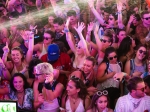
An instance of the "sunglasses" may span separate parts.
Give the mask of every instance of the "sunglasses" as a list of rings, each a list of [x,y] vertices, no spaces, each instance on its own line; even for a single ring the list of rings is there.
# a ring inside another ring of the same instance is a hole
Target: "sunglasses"
[[[116,57],[117,59],[117,55],[116,55],[113,57],[109,57],[109,60],[113,60],[114,57],[114,60]]]
[[[44,37],[45,41],[46,40],[52,39],[50,38]]]
[[[77,46],[78,49],[81,49],[83,47]]]
[[[36,78],[37,77],[39,76],[43,74],[35,74]]]
[[[110,42],[110,41],[102,39],[101,38],[101,42],[106,43],[106,42]]]
[[[145,17],[147,18],[142,18],[148,20],[150,19],[150,17]]]
[[[145,86],[144,88],[138,89],[135,90],[141,90],[143,93],[145,89]]]
[[[146,55],[147,54],[146,51],[140,50],[139,49],[139,53],[142,54]]]
[[[99,91],[95,94],[99,95],[97,96],[108,95],[108,91],[106,90],[102,91]]]
[[[73,77],[72,75],[70,79],[77,81],[81,80],[77,77],[73,75]]]
[[[109,18],[109,20],[113,20],[113,18]]]

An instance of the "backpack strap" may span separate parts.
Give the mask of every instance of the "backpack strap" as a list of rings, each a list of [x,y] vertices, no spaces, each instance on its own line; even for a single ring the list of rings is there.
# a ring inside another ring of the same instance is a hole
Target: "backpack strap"
[[[121,62],[119,60],[118,63],[121,69],[122,72],[123,70],[123,66]]]
[[[106,66],[105,73],[108,73],[109,64],[110,63],[106,62]]]
[[[130,62],[130,73],[131,77],[134,72],[135,68],[134,59],[131,59]]]

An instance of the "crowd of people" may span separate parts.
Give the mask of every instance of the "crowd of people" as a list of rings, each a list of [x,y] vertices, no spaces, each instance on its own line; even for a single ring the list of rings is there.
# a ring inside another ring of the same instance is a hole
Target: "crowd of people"
[[[133,0],[52,0],[1,0],[0,3],[0,81],[0,100],[10,100],[17,101],[18,112],[150,112],[150,5],[149,1]]]

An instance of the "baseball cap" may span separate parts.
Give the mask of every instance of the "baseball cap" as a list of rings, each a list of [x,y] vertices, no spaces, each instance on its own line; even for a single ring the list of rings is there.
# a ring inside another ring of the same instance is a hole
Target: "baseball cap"
[[[59,57],[60,53],[59,46],[56,44],[52,44],[48,46],[48,60],[51,61],[56,61]]]

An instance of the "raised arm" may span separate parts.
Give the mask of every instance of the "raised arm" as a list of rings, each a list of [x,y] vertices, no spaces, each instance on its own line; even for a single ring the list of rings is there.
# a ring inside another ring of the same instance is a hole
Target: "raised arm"
[[[88,0],[88,3],[91,10],[100,23],[102,25],[104,25],[104,20],[103,19],[97,11],[94,6],[94,0]]]
[[[99,26],[97,24],[95,25],[94,34],[95,38],[98,49],[98,52],[102,50],[102,42],[101,42],[98,34]]]
[[[25,60],[27,63],[28,65],[32,59],[33,52],[34,44],[34,36],[36,25],[33,30],[32,28],[32,30],[29,35],[29,41],[28,50],[26,55]]]
[[[118,1],[117,4],[118,16],[118,25],[119,29],[123,29],[124,27],[124,25],[122,19],[122,2]]]
[[[78,23],[78,27],[74,27],[78,34],[80,38],[80,39],[82,42],[86,55],[87,56],[89,56],[90,55],[87,44],[82,34],[82,32],[85,27],[84,23],[82,21],[80,25],[80,23]]]
[[[3,77],[4,79],[9,80],[11,79],[11,77],[10,73],[7,68],[4,64],[2,59],[0,57],[0,66],[2,67],[2,71]]]
[[[68,18],[66,22],[64,32],[65,30],[66,35],[66,39],[70,48],[74,54],[76,52],[76,48],[75,44],[73,40],[73,37],[70,31],[69,30],[69,26],[70,18]]]
[[[132,30],[130,27],[132,23],[135,18],[135,16],[134,15],[130,15],[130,17],[126,27],[126,34],[128,35]]]

